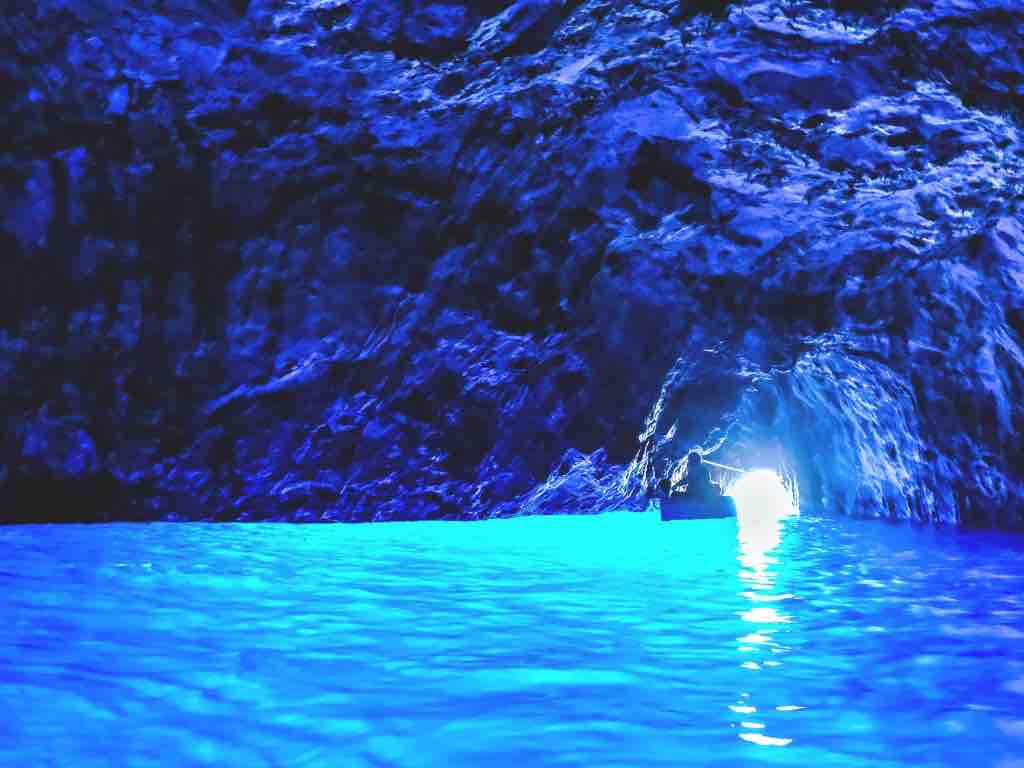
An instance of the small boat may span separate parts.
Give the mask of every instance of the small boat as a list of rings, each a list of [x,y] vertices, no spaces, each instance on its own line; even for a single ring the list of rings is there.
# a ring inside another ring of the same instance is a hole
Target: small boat
[[[682,494],[660,500],[661,521],[727,518],[736,516],[736,508],[734,500],[727,496],[718,496],[702,498],[689,496]]]

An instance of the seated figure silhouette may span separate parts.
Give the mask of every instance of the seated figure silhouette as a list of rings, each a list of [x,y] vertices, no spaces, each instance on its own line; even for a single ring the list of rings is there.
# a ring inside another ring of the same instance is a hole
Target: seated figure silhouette
[[[722,492],[720,486],[711,480],[710,473],[699,451],[694,450],[689,453],[687,457],[686,482],[685,496],[699,498],[709,498],[721,496]]]

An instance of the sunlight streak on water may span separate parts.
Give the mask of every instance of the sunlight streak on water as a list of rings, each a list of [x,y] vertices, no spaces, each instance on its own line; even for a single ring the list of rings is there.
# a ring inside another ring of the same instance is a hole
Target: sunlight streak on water
[[[757,701],[764,686],[764,676],[784,664],[781,660],[790,649],[775,638],[781,627],[792,622],[794,617],[784,611],[785,603],[796,598],[792,593],[776,591],[777,570],[783,565],[783,555],[779,550],[783,540],[785,522],[799,513],[792,496],[778,474],[769,470],[756,470],[743,475],[728,491],[737,505],[737,528],[740,595],[750,601],[751,605],[737,614],[743,622],[754,626],[736,639],[741,656],[740,667],[758,675],[758,679],[746,686],[746,699]],[[737,737],[746,742],[767,747],[788,747],[794,739],[765,732],[766,722],[741,722]]]

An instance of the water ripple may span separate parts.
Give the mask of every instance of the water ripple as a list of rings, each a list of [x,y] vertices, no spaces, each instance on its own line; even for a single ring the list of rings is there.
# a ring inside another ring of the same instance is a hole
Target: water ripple
[[[5,560],[0,578],[0,706],[10,714],[0,725],[0,765],[80,765],[413,766],[526,765],[747,765],[762,761],[803,766],[1008,765],[1024,754],[1024,602],[1019,593],[1021,543],[1015,539],[804,517],[750,525],[727,520],[665,525],[625,514],[480,523],[318,527],[185,525],[28,527],[4,530]]]

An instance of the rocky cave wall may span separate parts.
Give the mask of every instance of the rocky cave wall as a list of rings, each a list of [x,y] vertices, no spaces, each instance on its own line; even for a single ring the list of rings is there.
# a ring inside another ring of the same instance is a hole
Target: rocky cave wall
[[[1012,0],[951,0],[774,2],[579,0],[395,1],[311,0],[17,0],[1,20],[2,172],[0,371],[5,410],[0,439],[0,520],[208,519],[391,520],[596,510],[638,503],[644,481],[694,444],[735,463],[789,467],[806,501],[845,513],[1023,526],[1021,453],[1024,315],[1024,144],[1024,12]]]

